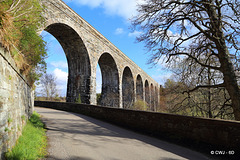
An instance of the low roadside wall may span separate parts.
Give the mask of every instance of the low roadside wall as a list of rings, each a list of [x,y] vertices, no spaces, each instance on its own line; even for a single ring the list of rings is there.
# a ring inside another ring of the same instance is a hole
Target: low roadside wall
[[[69,103],[52,102],[40,101],[35,101],[35,106],[37,106],[55,109],[83,114],[115,124],[132,129],[133,130],[152,135],[162,139],[166,139],[176,143],[186,144],[189,147],[195,147],[195,148],[210,154],[212,150],[213,151],[229,151],[236,156],[240,149],[240,123],[236,121],[229,121],[210,119],[198,118],[183,116],[169,114],[150,112],[129,110],[104,107],[90,105]]]

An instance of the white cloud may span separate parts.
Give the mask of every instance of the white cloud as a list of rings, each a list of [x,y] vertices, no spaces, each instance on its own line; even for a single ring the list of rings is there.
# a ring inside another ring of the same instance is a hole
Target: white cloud
[[[61,70],[62,69],[56,68],[53,72],[53,73],[57,80],[57,84],[62,85],[63,84],[67,84],[68,73]]]
[[[105,14],[112,15],[117,15],[122,17],[126,19],[128,19],[135,15],[136,15],[137,11],[136,12],[137,6],[137,4],[141,4],[144,3],[144,0],[70,0],[63,0],[67,3],[74,3],[78,5],[86,5],[92,8],[100,7],[104,9],[105,13]]]
[[[49,63],[51,64],[49,65],[52,65],[54,67],[63,69],[67,69],[68,67],[68,66],[67,62],[61,61],[53,61]]]
[[[56,78],[57,88],[60,94],[60,96],[66,96],[67,84],[68,77],[68,73],[61,70],[62,69],[56,68],[53,72],[53,73]]]
[[[115,30],[115,34],[118,35],[123,34],[124,33],[124,29],[122,28],[118,28]]]
[[[139,31],[135,31],[133,32],[128,34],[129,37],[137,37],[141,35],[143,33]]]

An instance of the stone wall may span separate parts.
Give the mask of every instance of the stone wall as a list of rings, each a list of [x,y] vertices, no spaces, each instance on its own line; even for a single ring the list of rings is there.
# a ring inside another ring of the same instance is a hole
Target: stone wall
[[[136,111],[124,109],[103,107],[90,105],[79,104],[69,103],[49,102],[45,102],[35,101],[35,106],[39,106],[78,113],[83,114],[106,121],[115,124],[137,131],[147,134],[176,143],[179,143],[203,152],[209,154],[213,151],[233,151],[235,156],[240,153],[240,123],[236,121],[229,121],[210,119],[198,118],[183,116],[168,114],[152,112]]]
[[[15,63],[9,53],[4,51],[2,47],[0,47],[0,159],[4,159],[3,154],[10,148],[14,146],[16,141],[21,134],[24,124],[31,114],[33,109],[33,93],[31,89],[28,85],[23,77],[18,73],[20,73],[18,69],[15,65]]]

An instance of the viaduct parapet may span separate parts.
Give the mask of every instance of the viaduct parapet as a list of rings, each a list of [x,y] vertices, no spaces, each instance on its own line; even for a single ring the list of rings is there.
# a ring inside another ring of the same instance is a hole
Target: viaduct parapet
[[[82,103],[89,104],[96,104],[96,72],[97,64],[99,64],[102,75],[102,84],[101,105],[106,106],[124,108],[129,108],[137,100],[144,100],[152,110],[158,105],[159,93],[159,84],[155,81],[115,46],[81,17],[76,13],[61,0],[42,0],[42,2],[45,6],[44,16],[46,20],[40,31],[45,30],[54,36],[62,46],[67,58],[69,72],[67,90],[67,102],[75,102],[80,95]]]

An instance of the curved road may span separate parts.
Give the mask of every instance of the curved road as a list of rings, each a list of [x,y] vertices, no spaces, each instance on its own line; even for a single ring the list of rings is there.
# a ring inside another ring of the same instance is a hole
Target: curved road
[[[172,144],[127,130],[121,128],[83,115],[61,111],[50,109],[36,107],[35,110],[42,115],[42,120],[46,123],[47,131],[47,135],[49,139],[49,150],[48,148],[49,155],[48,159],[51,160],[97,160],[179,160],[186,159],[203,160],[207,159],[204,155],[176,145]]]

